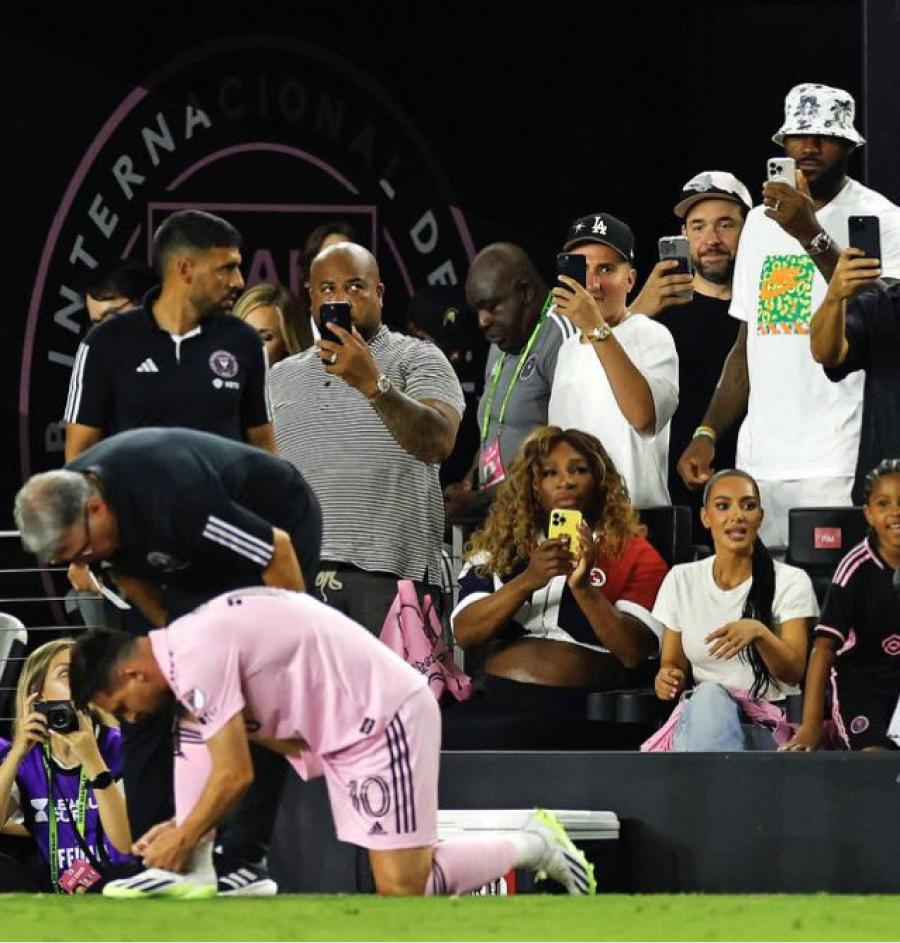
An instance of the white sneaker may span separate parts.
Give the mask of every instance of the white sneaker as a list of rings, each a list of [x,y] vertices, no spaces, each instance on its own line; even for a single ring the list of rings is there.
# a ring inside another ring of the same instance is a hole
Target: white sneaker
[[[583,852],[574,845],[556,816],[550,811],[536,808],[525,824],[523,830],[541,837],[545,846],[545,851],[536,869],[536,877],[546,876],[564,886],[570,895],[596,895],[596,882],[593,865],[587,860]]]
[[[180,874],[156,868],[151,868],[131,877],[110,882],[104,886],[102,894],[111,898],[126,899],[164,897],[186,900],[205,899],[215,897],[217,892],[215,873],[195,873]]]

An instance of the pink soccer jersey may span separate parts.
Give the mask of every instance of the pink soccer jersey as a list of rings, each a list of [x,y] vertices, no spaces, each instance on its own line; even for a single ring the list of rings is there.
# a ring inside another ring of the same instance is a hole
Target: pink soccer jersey
[[[203,740],[210,740],[236,713],[243,712],[249,733],[268,738],[304,740],[314,754],[324,755],[344,749],[385,729],[401,705],[412,695],[426,687],[426,679],[358,624],[307,595],[259,587],[223,594],[163,629],[149,633],[153,653],[177,699],[199,719]]]

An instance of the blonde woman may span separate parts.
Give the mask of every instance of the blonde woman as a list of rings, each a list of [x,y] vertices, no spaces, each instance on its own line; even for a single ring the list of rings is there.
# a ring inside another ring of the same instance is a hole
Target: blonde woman
[[[313,344],[312,330],[308,314],[299,298],[281,285],[261,281],[249,289],[240,297],[233,310],[233,314],[244,320],[258,331],[265,345],[268,361],[271,366],[288,356],[301,352]]]
[[[0,892],[61,891],[59,881],[78,867],[78,862],[88,860],[85,844],[100,863],[115,867],[130,862],[131,837],[124,797],[119,782],[121,771],[121,743],[119,730],[102,722],[96,713],[74,713],[77,728],[64,734],[49,728],[47,715],[34,707],[39,703],[53,701],[70,703],[68,672],[74,639],[60,639],[38,647],[25,662],[17,689],[15,730],[12,742],[0,739],[0,824],[7,832],[29,835],[34,843],[33,868],[0,854]]]

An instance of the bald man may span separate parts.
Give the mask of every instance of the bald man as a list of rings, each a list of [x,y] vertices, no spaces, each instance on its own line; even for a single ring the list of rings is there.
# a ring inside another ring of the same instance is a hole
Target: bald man
[[[321,329],[321,305],[325,302],[346,302],[350,307],[352,331],[329,325],[337,340],[322,339],[315,347],[279,362],[270,372],[270,388],[278,453],[296,466],[307,479],[321,502],[323,515],[322,562],[315,588],[321,600],[378,634],[401,579],[410,579],[435,598],[439,590],[444,519],[438,472],[439,463],[452,451],[464,406],[462,390],[450,363],[435,345],[389,330],[382,322],[384,291],[375,257],[362,246],[345,242],[324,248],[311,264],[309,287],[312,311]]]
[[[494,492],[494,486],[502,481],[523,440],[534,428],[546,424],[549,398],[559,347],[565,338],[574,334],[575,329],[567,319],[549,310],[547,288],[528,255],[518,245],[502,242],[486,246],[473,260],[466,281],[466,299],[476,313],[480,329],[491,345],[486,365],[485,386],[478,413],[480,445],[467,480],[445,488],[445,510],[451,520],[478,515],[486,509]]]

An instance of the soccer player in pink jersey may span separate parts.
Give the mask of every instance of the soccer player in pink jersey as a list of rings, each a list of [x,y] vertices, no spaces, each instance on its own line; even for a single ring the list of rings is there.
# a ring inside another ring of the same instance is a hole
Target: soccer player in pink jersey
[[[593,869],[550,811],[536,810],[521,831],[495,838],[437,840],[437,786],[441,731],[438,706],[423,677],[362,627],[307,595],[259,587],[224,594],[143,639],[112,631],[93,631],[79,638],[71,657],[70,684],[76,705],[94,704],[130,721],[158,711],[173,695],[187,712],[176,769],[176,818],[146,834],[135,846],[148,868],[142,875],[106,886],[109,896],[206,897],[215,894],[215,876],[210,864],[211,834],[253,780],[248,738],[284,755],[304,779],[325,775],[338,838],[367,848],[377,891],[385,895],[430,895],[471,891],[519,866],[545,872],[573,894],[595,894]]]

